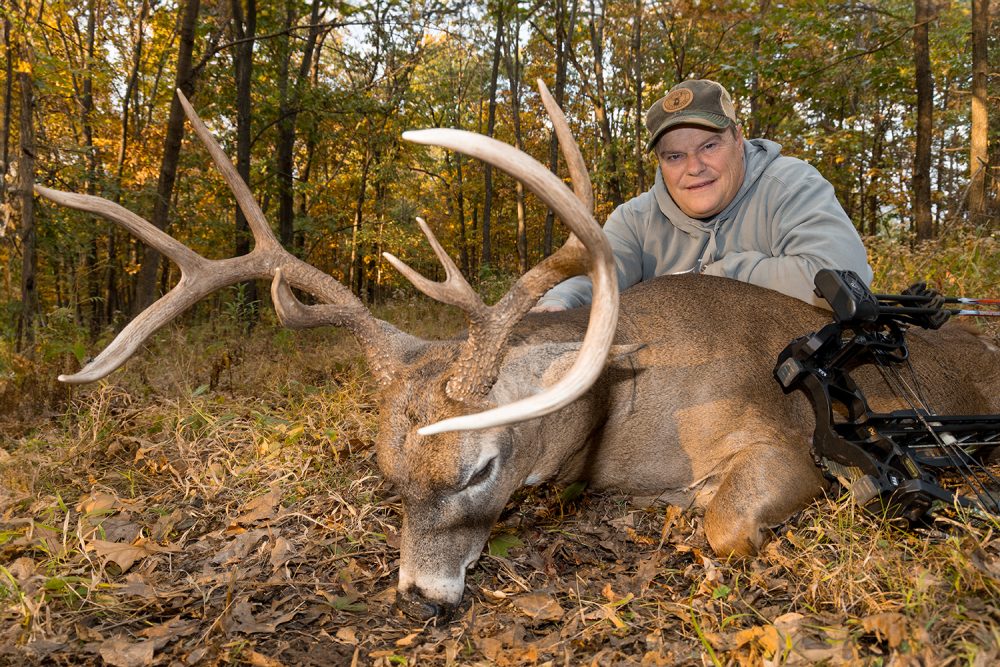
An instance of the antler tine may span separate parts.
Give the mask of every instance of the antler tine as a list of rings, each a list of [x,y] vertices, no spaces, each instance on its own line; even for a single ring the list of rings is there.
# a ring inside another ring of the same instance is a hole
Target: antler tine
[[[567,165],[574,191],[589,211],[593,212],[593,200],[592,185],[586,165],[578,145],[573,136],[565,116],[561,109],[552,97],[543,80],[536,79],[541,99],[552,122],[557,136],[559,146]]]
[[[473,321],[481,320],[485,315],[487,308],[438,241],[432,231],[423,218],[417,217],[417,222],[445,270],[447,276],[443,282],[434,282],[424,277],[389,252],[384,252],[382,256],[419,290],[428,296],[440,302],[459,307],[467,313]]]
[[[271,289],[273,305],[279,320],[282,325],[292,329],[303,329],[324,326],[344,326],[345,322],[355,315],[354,308],[332,304],[319,304],[307,306],[300,301],[294,296],[281,268],[275,268]]]
[[[196,284],[183,277],[180,282],[169,292],[133,319],[100,354],[75,374],[58,376],[59,381],[71,384],[80,384],[94,381],[103,378],[121,366],[149,336],[203,297],[230,282],[219,284],[222,280]]]
[[[484,136],[460,130],[438,128],[404,133],[403,138],[418,143],[435,145],[465,153],[489,163],[515,177],[539,197],[569,226],[579,240],[571,238],[559,252],[525,275],[500,303],[496,304],[500,331],[508,331],[536,298],[560,279],[575,272],[579,264],[578,246],[581,242],[592,257],[591,277],[594,285],[594,296],[588,328],[582,346],[572,366],[560,380],[540,394],[480,413],[449,419],[421,428],[418,433],[425,435],[449,431],[480,429],[516,423],[547,414],[566,406],[589,388],[603,369],[617,322],[618,302],[617,280],[611,249],[602,231],[582,202],[549,170],[529,156],[508,145]]]
[[[120,205],[97,196],[59,191],[35,184],[34,189],[37,194],[62,206],[98,215],[120,225],[145,243],[155,248],[172,260],[181,268],[182,272],[194,270],[208,261],[152,224]]]
[[[267,220],[247,185],[223,150],[190,104],[183,92],[178,88],[176,92],[185,113],[195,132],[208,151],[214,163],[229,186],[246,218],[257,245],[263,247],[271,247],[280,246]]]
[[[383,382],[389,382],[398,372],[397,360],[403,356],[406,349],[414,349],[421,344],[420,339],[402,333],[387,323],[359,313],[360,302],[340,303],[321,303],[307,306],[296,298],[282,268],[275,268],[271,288],[273,306],[280,322],[288,328],[301,329],[323,326],[343,326],[352,331],[364,350],[369,363],[376,376]],[[297,267],[305,266],[297,261],[287,266],[288,273],[294,274]],[[308,287],[308,281],[300,278],[298,287]],[[310,267],[310,273],[319,271]]]

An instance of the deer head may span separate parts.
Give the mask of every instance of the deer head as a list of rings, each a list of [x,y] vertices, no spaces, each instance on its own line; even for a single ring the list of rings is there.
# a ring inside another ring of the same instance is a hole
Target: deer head
[[[384,256],[419,289],[436,300],[459,307],[468,315],[468,334],[463,340],[431,343],[411,336],[374,317],[344,285],[283,249],[245,183],[181,92],[177,91],[187,116],[233,193],[251,228],[256,246],[245,256],[220,260],[206,259],[128,210],[108,200],[36,186],[36,193],[64,206],[100,215],[123,227],[174,261],[182,271],[178,285],[130,322],[108,347],[78,373],[58,378],[71,384],[98,380],[122,365],[151,334],[209,293],[244,280],[271,278],[273,303],[280,320],[288,327],[343,326],[356,337],[381,388],[381,416],[377,447],[379,466],[400,492],[404,511],[399,581],[400,600],[421,616],[442,615],[461,601],[466,568],[477,559],[492,526],[513,491],[524,483],[541,452],[515,454],[514,442],[540,427],[539,417],[561,409],[586,392],[603,369],[617,321],[618,293],[611,249],[593,217],[589,178],[566,121],[541,81],[540,93],[555,127],[574,182],[575,194],[541,164],[514,148],[481,135],[447,128],[406,132],[404,139],[464,152],[511,174],[547,204],[573,231],[563,247],[520,278],[498,303],[487,307],[462,276],[423,220],[417,220],[446,272],[445,282],[431,282],[388,253]],[[587,271],[594,284],[594,304],[583,343],[535,346],[530,353],[509,351],[507,341],[514,327],[547,289],[564,279]],[[293,297],[291,286],[312,295],[319,303],[306,306]]]

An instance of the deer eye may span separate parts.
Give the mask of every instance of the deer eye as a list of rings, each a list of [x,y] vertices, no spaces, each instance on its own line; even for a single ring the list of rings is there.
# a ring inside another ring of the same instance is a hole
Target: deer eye
[[[488,479],[492,474],[496,461],[496,457],[494,456],[484,463],[470,478],[466,485],[466,488],[470,488],[479,485]]]

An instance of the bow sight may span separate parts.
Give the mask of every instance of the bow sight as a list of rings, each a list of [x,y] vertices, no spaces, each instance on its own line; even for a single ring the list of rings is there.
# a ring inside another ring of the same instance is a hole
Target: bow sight
[[[873,294],[854,272],[823,269],[815,277],[816,292],[830,303],[835,320],[818,331],[794,340],[780,353],[774,374],[786,393],[800,388],[811,398],[816,416],[813,450],[818,466],[849,488],[857,504],[877,513],[915,523],[928,519],[928,513],[940,505],[956,505],[1000,515],[1000,482],[985,462],[1000,443],[1000,415],[935,415],[923,400],[912,369],[909,365],[905,333],[909,325],[937,329],[952,316],[972,314],[995,315],[1000,313],[946,309],[946,303],[990,303],[984,300],[947,298],[919,283],[896,295]],[[875,364],[893,391],[905,399],[912,409],[881,413],[873,412],[849,372],[864,364]]]

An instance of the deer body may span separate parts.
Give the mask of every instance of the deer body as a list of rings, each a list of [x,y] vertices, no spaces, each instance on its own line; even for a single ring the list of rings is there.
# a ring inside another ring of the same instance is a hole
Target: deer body
[[[438,614],[460,601],[465,568],[477,558],[492,526],[511,494],[524,483],[587,481],[592,488],[611,489],[680,505],[704,507],[706,536],[716,553],[754,554],[769,528],[786,520],[819,494],[826,485],[810,454],[815,419],[812,406],[800,391],[785,395],[771,373],[779,353],[793,338],[817,330],[832,319],[830,313],[770,290],[722,278],[686,275],[661,277],[624,291],[615,342],[628,350],[611,360],[591,389],[563,410],[526,423],[434,442],[393,427],[407,422],[384,421],[378,444],[380,466],[402,494],[406,519],[403,526],[400,594]],[[1000,356],[979,335],[954,324],[939,331],[911,331],[914,369],[924,382],[930,404],[942,412],[981,413],[1000,410],[995,388],[1000,386]],[[566,359],[586,328],[585,310],[529,315],[513,334],[490,401],[505,403],[539,389]],[[906,407],[888,393],[874,368],[855,373],[876,411]],[[391,403],[426,405],[427,378],[421,376],[410,392],[397,393],[382,407],[389,414],[407,411]],[[466,484],[478,470],[484,470],[480,484]],[[494,456],[492,467],[482,467]]]

